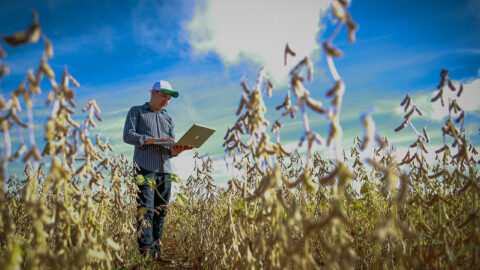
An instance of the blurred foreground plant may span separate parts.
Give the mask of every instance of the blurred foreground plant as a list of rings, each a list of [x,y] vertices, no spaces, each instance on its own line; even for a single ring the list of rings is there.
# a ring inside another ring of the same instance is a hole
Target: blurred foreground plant
[[[89,113],[82,125],[73,120],[74,108],[74,90],[70,88],[70,82],[79,87],[78,83],[65,68],[59,84],[56,80],[55,75],[47,60],[53,56],[53,46],[38,24],[38,15],[34,12],[32,25],[25,31],[18,32],[10,36],[3,36],[3,40],[10,46],[20,46],[44,40],[44,53],[39,65],[35,72],[30,68],[25,78],[7,100],[0,94],[0,105],[2,112],[0,120],[4,141],[4,147],[1,158],[0,185],[0,269],[66,269],[103,268],[109,269],[114,265],[123,265],[136,252],[135,221],[136,208],[135,197],[136,186],[131,180],[132,165],[123,157],[114,156],[108,159],[107,151],[114,151],[108,142],[102,142],[98,135],[94,144],[89,134],[90,128],[96,126],[94,117],[101,121],[100,110],[93,99],[82,110]],[[48,78],[51,88],[45,104],[52,110],[45,125],[45,146],[43,151],[39,150],[35,140],[34,128],[33,95],[40,94],[43,76]],[[7,176],[6,172],[8,164],[19,159],[26,165],[24,177]],[[11,130],[17,130],[19,147],[12,155],[12,140],[10,134]],[[0,62],[1,69],[0,78],[8,74],[8,67]],[[21,134],[20,129],[27,129],[29,141],[25,142]],[[27,121],[23,121],[22,106],[27,109]],[[0,57],[5,58],[6,54],[0,46]]]

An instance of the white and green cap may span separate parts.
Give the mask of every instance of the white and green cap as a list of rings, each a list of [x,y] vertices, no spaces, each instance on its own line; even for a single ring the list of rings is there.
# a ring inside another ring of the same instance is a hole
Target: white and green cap
[[[151,89],[151,91],[154,90],[160,90],[165,93],[170,94],[173,96],[171,97],[177,98],[179,94],[177,91],[173,90],[173,89],[169,82],[162,80],[161,80],[154,83]]]

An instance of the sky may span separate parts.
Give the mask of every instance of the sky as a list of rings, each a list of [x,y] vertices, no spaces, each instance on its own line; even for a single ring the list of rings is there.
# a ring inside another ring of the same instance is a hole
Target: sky
[[[218,183],[225,183],[232,172],[225,166],[223,141],[227,128],[236,122],[235,114],[242,94],[241,79],[245,79],[249,87],[254,87],[258,73],[263,66],[275,85],[272,98],[264,96],[268,120],[272,123],[282,114],[274,108],[281,104],[289,90],[288,71],[305,56],[310,56],[314,65],[313,80],[304,84],[314,99],[330,104],[325,95],[334,82],[329,73],[321,43],[329,37],[338,22],[330,13],[330,0],[311,1],[259,0],[232,1],[228,0],[136,1],[83,1],[63,0],[9,1],[1,0],[0,19],[0,34],[9,35],[30,26],[32,10],[37,10],[42,30],[54,45],[54,56],[49,61],[59,80],[65,66],[81,85],[74,88],[77,102],[75,117],[80,120],[86,116],[81,110],[91,99],[95,99],[101,110],[102,121],[97,128],[90,131],[91,136],[98,134],[112,144],[116,153],[132,158],[133,146],[125,144],[122,139],[124,121],[129,108],[149,100],[149,89],[155,80],[167,80],[181,93],[178,99],[172,99],[166,110],[176,122],[176,133],[179,137],[194,123],[216,128],[216,133],[198,150],[201,155],[212,157],[215,167],[214,177]],[[354,44],[349,43],[345,29],[340,31],[333,44],[343,51],[343,57],[334,60],[336,67],[346,85],[340,121],[343,129],[342,147],[348,150],[356,136],[363,137],[360,115],[369,110],[379,132],[397,146],[400,153],[416,140],[416,134],[409,128],[397,133],[393,130],[402,123],[404,113],[400,104],[406,94],[410,94],[413,101],[425,114],[422,118],[415,116],[413,124],[420,130],[426,125],[432,140],[428,147],[434,149],[443,142],[441,128],[447,114],[445,108],[429,103],[440,80],[441,69],[447,69],[454,84],[464,84],[464,93],[458,101],[467,112],[465,131],[470,142],[478,148],[480,144],[480,2],[476,0],[442,1],[414,1],[352,0],[349,10],[353,19],[359,26]],[[10,67],[10,74],[0,81],[0,93],[6,98],[24,80],[28,68],[36,68],[42,56],[43,42],[12,49],[1,40],[1,45],[8,55],[2,62]],[[43,145],[43,128],[50,109],[44,106],[50,85],[45,82],[42,86],[42,93],[35,98],[35,139],[38,145]],[[294,119],[282,118],[281,141],[290,150],[294,149],[303,133],[301,116]],[[193,171],[192,152],[185,152],[173,160],[175,173],[186,179]],[[325,138],[328,134],[328,123],[324,115],[308,112],[311,128]],[[286,42],[298,55],[290,58],[287,66],[283,66],[283,54]],[[23,130],[12,134],[14,144],[28,137]],[[8,174],[20,174],[23,170],[19,164],[12,164],[8,169]],[[315,149],[329,153],[323,145]],[[5,142],[0,138],[0,145],[3,152]]]

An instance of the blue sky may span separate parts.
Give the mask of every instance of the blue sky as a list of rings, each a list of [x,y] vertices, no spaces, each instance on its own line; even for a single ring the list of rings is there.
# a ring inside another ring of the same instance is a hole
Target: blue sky
[[[84,1],[62,0],[38,1],[2,1],[0,12],[0,34],[9,34],[27,28],[31,22],[32,9],[37,10],[43,31],[54,44],[54,56],[49,62],[59,78],[65,65],[82,86],[76,89],[76,118],[84,119],[81,109],[90,99],[95,99],[102,110],[103,123],[90,132],[109,139],[117,152],[132,157],[133,147],[122,142],[122,134],[124,119],[130,106],[141,104],[149,99],[148,89],[156,79],[168,80],[181,93],[179,98],[172,101],[167,109],[175,120],[177,137],[183,134],[193,122],[217,128],[217,132],[199,151],[215,159],[219,182],[224,181],[229,173],[223,169],[223,138],[228,126],[233,124],[241,93],[240,81],[244,77],[250,87],[254,85],[258,71],[263,65],[276,85],[272,98],[264,97],[268,110],[266,116],[272,123],[281,114],[273,108],[282,103],[288,89],[286,78],[289,67],[282,66],[284,45],[287,41],[299,57],[290,60],[291,65],[307,54],[313,59],[315,68],[314,79],[306,84],[313,97],[327,104],[325,93],[333,85],[320,44],[329,36],[336,22],[327,10],[329,1],[152,1]],[[465,85],[462,101],[468,114],[466,132],[474,146],[479,146],[480,90],[480,3],[475,0],[449,1],[412,1],[353,0],[349,10],[359,26],[356,43],[349,44],[343,29],[334,42],[345,54],[334,62],[347,87],[341,115],[341,123],[344,130],[343,146],[348,149],[355,136],[363,137],[359,116],[374,105],[373,118],[380,134],[388,136],[401,149],[415,141],[415,135],[410,129],[397,133],[393,131],[404,119],[399,103],[408,92],[427,118],[414,121],[420,130],[426,122],[432,138],[432,148],[441,143],[441,126],[445,113],[428,102],[439,81],[441,68],[450,69],[450,78]],[[9,55],[3,62],[10,67],[11,74],[0,82],[0,92],[7,97],[24,78],[29,67],[35,68],[41,58],[43,47],[41,43],[11,49],[2,41],[1,45]],[[302,134],[300,116],[293,120],[283,119],[284,127],[281,131],[282,143],[293,149]],[[46,82],[35,102],[37,143],[42,144],[42,130],[47,112],[43,105],[50,86]],[[183,153],[175,162],[176,172],[186,178],[192,170],[191,153]],[[325,138],[328,133],[326,117],[309,113],[312,128]],[[11,165],[8,171],[13,174],[21,170]]]

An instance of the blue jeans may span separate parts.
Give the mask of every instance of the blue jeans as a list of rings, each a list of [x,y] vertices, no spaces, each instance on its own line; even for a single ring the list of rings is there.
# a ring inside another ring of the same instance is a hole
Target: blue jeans
[[[159,240],[161,240],[163,231],[164,219],[167,213],[166,207],[170,199],[171,187],[171,181],[167,180],[172,176],[168,173],[155,173],[141,168],[139,174],[143,175],[145,179],[145,184],[141,185],[138,185],[139,191],[137,198],[138,208],[145,207],[146,211],[143,218],[147,221],[150,226],[143,228],[142,234],[138,239],[139,250],[141,254],[146,254],[148,252],[150,256],[160,255],[160,249]],[[147,178],[154,178],[157,186],[152,189],[147,181]],[[142,219],[139,219],[138,224],[138,229],[139,227]]]

